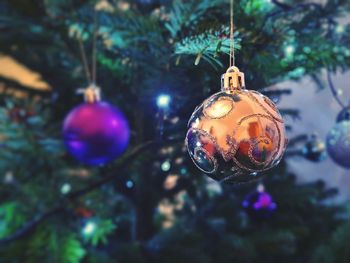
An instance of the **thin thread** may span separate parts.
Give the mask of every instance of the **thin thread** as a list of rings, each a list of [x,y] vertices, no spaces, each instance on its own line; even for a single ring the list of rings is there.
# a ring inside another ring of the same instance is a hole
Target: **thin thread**
[[[97,14],[95,11],[94,18],[94,24],[93,39],[92,56],[92,81],[95,85],[96,81],[97,74],[96,71],[96,49],[97,31]]]
[[[230,0],[230,67],[231,67],[235,65],[235,61],[234,44],[234,18],[233,20],[234,14],[234,0]]]
[[[90,84],[91,82],[91,76],[88,65],[87,60],[85,49],[81,38],[79,35],[78,40],[81,56],[81,60],[82,58],[83,65],[86,75],[87,80]]]
[[[334,98],[337,102],[342,108],[345,108],[346,106],[341,100],[339,97],[338,92],[336,90],[332,80],[331,74],[329,70],[327,70],[327,78],[329,86],[331,90],[332,94]]]

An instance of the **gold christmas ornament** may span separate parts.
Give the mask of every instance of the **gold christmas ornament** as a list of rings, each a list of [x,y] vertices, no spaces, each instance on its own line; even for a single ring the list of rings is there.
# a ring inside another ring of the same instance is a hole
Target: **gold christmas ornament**
[[[186,144],[189,154],[198,168],[216,180],[232,183],[247,182],[256,179],[259,173],[267,170],[277,165],[282,157],[287,145],[284,122],[274,103],[268,98],[258,92],[245,89],[244,73],[240,72],[237,67],[232,66],[222,75],[221,84],[221,91],[213,95],[196,108],[189,121],[188,125],[189,129],[186,136]]]

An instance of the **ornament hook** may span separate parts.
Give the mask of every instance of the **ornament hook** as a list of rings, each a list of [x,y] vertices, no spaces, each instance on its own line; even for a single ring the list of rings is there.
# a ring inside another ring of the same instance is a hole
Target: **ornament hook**
[[[84,100],[89,103],[92,103],[97,102],[101,100],[101,92],[99,87],[92,83],[87,88],[83,89],[80,89],[76,92],[79,94],[84,94]]]
[[[244,73],[239,71],[238,67],[234,66],[232,66],[227,69],[226,73],[223,74],[221,78],[221,90],[227,93],[233,94],[235,90],[245,89],[245,80]]]

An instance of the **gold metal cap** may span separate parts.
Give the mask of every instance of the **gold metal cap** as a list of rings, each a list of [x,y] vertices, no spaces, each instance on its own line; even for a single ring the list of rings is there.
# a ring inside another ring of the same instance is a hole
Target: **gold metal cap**
[[[85,102],[92,103],[97,102],[101,100],[101,95],[100,88],[94,84],[90,84],[87,88],[78,90],[78,93],[83,94]]]
[[[229,68],[228,68],[225,74],[222,75],[221,80],[221,90],[228,93],[232,94],[235,90],[239,90],[243,88],[245,88],[245,82],[244,73],[239,71],[238,67],[233,66]]]

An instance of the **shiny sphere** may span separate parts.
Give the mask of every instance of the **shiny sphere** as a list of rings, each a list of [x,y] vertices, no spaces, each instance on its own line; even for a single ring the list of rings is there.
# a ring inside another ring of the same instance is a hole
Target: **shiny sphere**
[[[343,167],[350,169],[350,121],[343,121],[336,124],[329,132],[327,136],[327,150],[329,155],[333,160],[334,162]]]
[[[253,219],[265,219],[270,217],[276,209],[278,207],[269,193],[263,191],[263,192],[256,191],[247,195],[242,203],[242,206]]]
[[[118,109],[106,102],[95,102],[93,103],[84,103],[78,106],[71,111],[66,118],[63,125],[63,131],[64,141],[67,151],[76,159],[83,163],[91,165],[101,165],[113,160],[124,152],[128,145],[130,132],[128,123],[125,117]]]
[[[341,112],[338,114],[337,119],[336,121],[339,122],[346,121],[350,121],[350,106],[346,106],[348,107],[343,108]]]
[[[186,139],[186,144],[190,155],[197,167],[215,180],[222,181],[229,183],[236,183],[252,181],[258,177],[258,173],[269,169],[278,164],[282,157],[287,145],[284,122],[274,103],[267,97],[255,91],[241,89],[233,92],[232,94],[222,91],[213,95],[196,108],[189,121]]]

